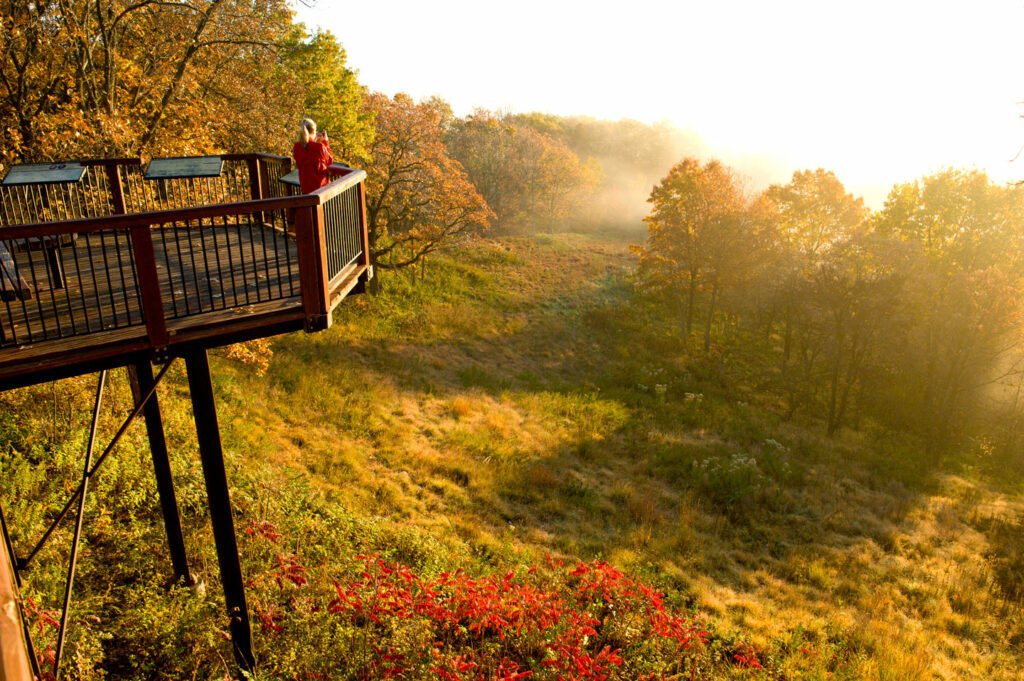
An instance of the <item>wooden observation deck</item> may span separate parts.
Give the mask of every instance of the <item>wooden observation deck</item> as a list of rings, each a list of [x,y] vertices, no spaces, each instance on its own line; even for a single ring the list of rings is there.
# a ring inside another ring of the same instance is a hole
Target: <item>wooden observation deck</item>
[[[24,183],[0,185],[0,378],[0,390],[127,364],[141,354],[160,362],[196,348],[207,348],[298,329],[313,331],[329,327],[331,309],[370,276],[364,211],[363,172],[334,165],[334,181],[310,195],[301,195],[280,179],[291,170],[291,159],[264,154],[214,156],[221,164],[216,176],[181,177],[191,159],[164,159],[167,170],[147,180],[139,159],[92,160],[47,166],[26,180],[46,179],[45,168],[70,169],[84,171],[78,181]]]
[[[332,182],[311,194],[297,194],[289,158],[264,154],[235,154],[216,157],[153,159],[145,170],[138,158],[14,166],[0,185],[0,390],[99,371],[92,428],[80,483],[34,547],[13,545],[0,503],[0,681],[38,678],[41,669],[21,610],[20,579],[59,524],[78,506],[52,674],[59,675],[89,482],[137,415],[144,416],[175,579],[192,584],[156,390],[174,359],[185,360],[216,550],[236,662],[246,672],[256,668],[206,349],[295,330],[316,331],[329,327],[333,308],[348,294],[361,291],[373,273],[369,263],[363,171],[334,165]],[[136,406],[109,444],[94,458],[96,431],[107,369],[128,366]]]

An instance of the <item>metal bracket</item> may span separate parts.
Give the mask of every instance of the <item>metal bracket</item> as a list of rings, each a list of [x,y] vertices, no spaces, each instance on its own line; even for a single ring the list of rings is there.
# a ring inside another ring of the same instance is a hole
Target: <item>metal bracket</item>
[[[150,354],[152,364],[165,364],[170,360],[168,346],[152,347]]]
[[[317,314],[312,315],[308,315],[305,320],[305,332],[310,333],[321,331],[327,329],[329,325],[329,315]]]

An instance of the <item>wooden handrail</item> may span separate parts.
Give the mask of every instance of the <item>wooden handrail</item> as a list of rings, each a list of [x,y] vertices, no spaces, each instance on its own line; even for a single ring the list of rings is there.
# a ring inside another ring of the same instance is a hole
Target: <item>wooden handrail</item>
[[[367,176],[365,171],[348,168],[339,168],[346,171],[339,180],[336,180],[312,192],[309,196],[317,197],[319,205],[323,203],[353,186],[365,180]]]
[[[360,257],[353,264],[361,268],[369,266],[367,230],[365,211],[365,171],[338,165],[329,167],[334,180],[312,193],[280,198],[261,198],[265,183],[261,181],[265,164],[278,162],[290,164],[290,158],[267,154],[236,154],[221,156],[226,159],[245,160],[251,171],[250,192],[256,199],[237,202],[125,214],[125,197],[117,164],[132,165],[141,163],[138,159],[87,160],[92,165],[104,167],[116,215],[0,227],[0,240],[17,240],[73,234],[87,234],[105,230],[117,230],[130,233],[138,287],[138,295],[149,344],[158,355],[168,347],[170,340],[167,318],[160,288],[156,248],[152,231],[155,226],[183,222],[185,230],[207,218],[248,215],[261,222],[263,216],[274,211],[288,211],[294,218],[299,281],[306,328],[311,331],[327,328],[330,324],[331,281],[328,261],[325,212],[325,204],[348,190],[357,189]]]
[[[206,206],[88,218],[57,222],[46,222],[0,227],[0,239],[20,239],[78,233],[83,234],[108,229],[127,229],[142,225],[148,226],[178,221],[197,220],[203,218],[295,208],[318,205],[322,202],[317,195],[297,195],[295,196],[230,203],[213,204]]]
[[[156,266],[155,249],[150,228],[147,224],[131,228],[132,246],[138,280],[139,298],[150,344],[155,349],[167,348],[169,337],[160,288],[159,277]]]
[[[98,166],[141,165],[141,159],[137,157],[124,157],[122,158],[100,159],[92,158],[69,161],[87,166]]]

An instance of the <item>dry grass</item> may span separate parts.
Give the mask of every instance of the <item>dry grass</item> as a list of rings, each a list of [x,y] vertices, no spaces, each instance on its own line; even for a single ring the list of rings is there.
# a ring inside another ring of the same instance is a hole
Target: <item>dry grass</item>
[[[670,600],[694,606],[772,650],[794,679],[1020,679],[1024,630],[1019,603],[999,591],[993,560],[997,520],[1024,517],[1024,503],[975,476],[939,472],[927,476],[877,468],[876,443],[854,433],[834,441],[822,438],[818,424],[783,424],[772,413],[744,407],[687,374],[686,359],[646,342],[614,306],[630,293],[623,282],[633,264],[626,242],[569,235],[481,242],[453,256],[434,258],[424,287],[346,303],[329,333],[283,337],[266,378],[227,362],[219,364],[217,388],[226,440],[242,466],[266,468],[270,476],[301,479],[331,498],[343,499],[347,514],[437,542],[443,553],[501,566],[539,559],[544,553],[576,559],[606,558],[661,583]],[[657,381],[671,385],[662,395],[648,388]]]

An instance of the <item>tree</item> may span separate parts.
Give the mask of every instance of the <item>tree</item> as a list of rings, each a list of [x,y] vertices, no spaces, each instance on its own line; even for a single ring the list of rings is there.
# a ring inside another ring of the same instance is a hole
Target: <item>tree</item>
[[[682,325],[685,339],[689,340],[696,309],[697,293],[704,287],[712,290],[711,310],[713,314],[714,296],[724,271],[722,260],[731,248],[741,248],[745,225],[749,224],[744,215],[746,207],[732,171],[718,161],[711,161],[702,166],[696,159],[686,159],[673,167],[652,192],[648,200],[653,206],[651,213],[644,219],[648,227],[648,239],[637,249],[641,277],[647,287],[677,297],[680,291]]]
[[[221,150],[277,149],[284,145],[302,108],[305,84],[282,60],[282,47],[294,32],[287,0],[0,0],[0,114],[1,162],[54,159],[89,155],[199,153]]]
[[[371,113],[362,107],[363,89],[357,81],[357,73],[347,66],[345,50],[329,31],[317,31],[309,37],[302,26],[296,26],[284,52],[284,58],[289,68],[304,85],[303,112],[317,123],[319,131],[328,131],[335,157],[353,162],[367,156],[374,129]],[[297,129],[297,122],[292,127]]]
[[[912,424],[924,434],[935,454],[976,415],[985,387],[997,380],[1011,361],[1010,352],[1019,352],[1016,335],[1022,294],[1019,240],[1024,211],[1021,189],[992,184],[984,173],[944,170],[920,180],[895,187],[874,222],[876,231],[914,249],[913,274],[908,283],[908,302],[913,318],[904,338],[904,351],[894,357],[894,390]]]
[[[367,211],[371,264],[378,268],[396,270],[419,262],[426,256],[459,236],[484,229],[495,216],[484,200],[469,181],[460,164],[448,156],[442,138],[441,119],[438,110],[427,104],[416,104],[408,95],[398,94],[392,100],[379,92],[364,98],[364,111],[375,117],[375,137],[369,148],[367,191]]]
[[[781,364],[783,375],[787,372],[795,344],[800,347],[805,373],[808,369],[809,355],[814,353],[807,345],[810,337],[809,321],[806,317],[808,288],[803,284],[833,247],[866,232],[869,213],[861,199],[848,193],[832,171],[818,170],[795,171],[789,184],[773,185],[765,191],[765,197],[774,208],[782,248],[786,255],[783,261],[788,267],[778,275],[783,284],[779,292],[784,324]],[[795,409],[795,391],[791,391],[790,413]]]
[[[865,229],[869,213],[861,198],[848,194],[833,172],[820,169],[814,170],[796,171],[788,185],[773,185],[765,192],[778,209],[780,235],[798,252],[809,260],[827,250],[834,244],[854,236]]]
[[[580,208],[599,183],[600,173],[595,164],[582,161],[566,144],[548,134],[518,122],[516,117],[480,109],[464,119],[453,121],[446,137],[449,151],[464,167],[469,177],[495,212],[499,228],[505,231],[520,231],[538,226],[551,229],[577,215]]]

